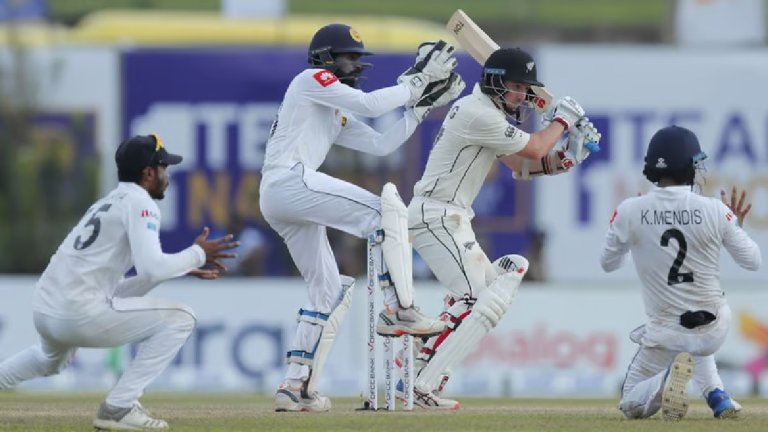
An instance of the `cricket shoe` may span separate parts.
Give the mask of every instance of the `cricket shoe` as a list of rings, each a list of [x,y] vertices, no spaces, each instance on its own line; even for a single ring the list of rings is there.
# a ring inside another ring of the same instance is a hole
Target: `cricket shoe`
[[[417,336],[434,336],[440,334],[447,328],[447,324],[439,320],[432,319],[424,315],[415,307],[411,307],[406,309],[402,308],[394,311],[388,308],[386,308],[380,312],[376,328],[377,335],[395,337],[407,334]]]
[[[716,389],[707,394],[707,404],[712,410],[715,418],[722,419],[737,418],[742,408],[740,404],[732,399],[726,391],[720,389]]]
[[[404,382],[401,378],[396,385],[395,394],[396,399],[401,400],[404,404],[406,401],[406,395]],[[442,375],[440,384],[437,389],[433,390],[432,392],[435,396],[440,397],[450,377],[449,375]]]
[[[168,429],[169,427],[167,422],[163,420],[152,418],[149,413],[140,403],[136,402],[132,407],[128,408],[117,407],[107,404],[105,400],[99,407],[96,418],[93,423],[94,427],[99,430],[155,430]]]
[[[457,410],[461,407],[458,401],[440,397],[433,392],[426,392],[422,391],[417,388],[414,388],[414,405],[415,405],[427,410]]]
[[[688,384],[692,377],[693,373],[693,359],[690,353],[680,352],[674,359],[667,372],[662,393],[662,400],[661,405],[662,415],[665,420],[677,421],[681,419],[686,415],[689,406],[688,395]]]
[[[306,393],[300,389],[294,389],[286,384],[281,384],[275,395],[275,412],[326,412],[330,410],[332,406],[330,399],[324,396],[320,396],[317,392]]]

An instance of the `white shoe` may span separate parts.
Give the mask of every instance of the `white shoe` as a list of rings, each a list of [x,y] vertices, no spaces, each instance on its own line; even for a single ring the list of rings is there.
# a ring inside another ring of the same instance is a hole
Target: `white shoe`
[[[676,421],[682,419],[686,414],[689,406],[688,395],[688,384],[693,374],[693,359],[690,353],[683,352],[678,354],[673,361],[668,371],[663,388],[661,409],[663,418],[666,420]]]
[[[163,420],[152,418],[149,412],[141,406],[138,402],[129,408],[124,408],[112,406],[103,401],[99,408],[96,418],[93,423],[95,428],[101,430],[153,430],[168,429],[168,423]]]
[[[424,392],[414,387],[414,405],[418,406],[424,409],[431,410],[457,410],[461,407],[459,401],[439,397],[432,392]]]
[[[407,334],[415,336],[435,336],[447,329],[447,324],[443,321],[432,319],[424,315],[415,307],[411,307],[406,309],[401,308],[396,311],[391,311],[387,309],[382,310],[379,314],[376,330],[377,334],[384,336],[401,336]]]
[[[732,400],[734,407],[736,413],[738,413],[742,411],[742,407],[740,403],[739,403],[735,400],[732,399]]]
[[[324,396],[320,396],[316,391],[309,394],[304,393],[299,389],[293,389],[289,386],[285,384],[281,384],[275,395],[275,412],[326,412],[330,410],[332,406],[330,399]]]

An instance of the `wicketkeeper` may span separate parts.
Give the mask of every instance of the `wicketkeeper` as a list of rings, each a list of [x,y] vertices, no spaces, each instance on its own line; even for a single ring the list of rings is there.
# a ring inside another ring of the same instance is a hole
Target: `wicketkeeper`
[[[435,45],[410,68],[400,76],[396,85],[367,93],[355,88],[368,64],[360,61],[363,56],[370,55],[357,31],[345,24],[330,24],[318,30],[310,43],[308,57],[310,67],[297,75],[289,85],[268,140],[260,190],[260,206],[267,222],[284,239],[293,260],[307,284],[309,299],[298,311],[298,325],[291,348],[287,355],[288,366],[284,381],[275,394],[275,411],[327,411],[332,407],[329,398],[318,395],[317,388],[325,361],[348,308],[354,279],[340,274],[326,234],[327,226],[361,238],[382,229],[385,233],[381,256],[374,256],[379,273],[392,280],[384,289],[385,309],[380,313],[377,331],[383,335],[411,334],[426,336],[440,333],[446,325],[421,314],[414,306],[411,264],[412,255],[407,236],[406,209],[393,185],[386,185],[380,197],[357,186],[317,171],[333,144],[376,155],[387,155],[405,142],[432,107],[444,105],[458,96],[464,87],[463,80],[453,72],[457,62],[453,55],[453,47],[443,42]],[[399,120],[383,133],[377,132],[356,116],[376,117],[402,106],[406,108]]]

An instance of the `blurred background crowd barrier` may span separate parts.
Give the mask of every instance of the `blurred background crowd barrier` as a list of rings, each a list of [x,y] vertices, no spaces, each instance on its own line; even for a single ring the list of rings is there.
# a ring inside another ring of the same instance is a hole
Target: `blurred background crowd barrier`
[[[120,140],[135,134],[159,133],[172,151],[184,155],[184,162],[170,171],[172,185],[161,205],[163,213],[162,242],[169,252],[186,247],[205,224],[219,233],[234,232],[241,241],[240,256],[228,274],[261,278],[227,281],[224,294],[247,290],[253,298],[274,298],[276,285],[292,292],[276,309],[282,313],[297,305],[304,294],[284,245],[264,221],[258,206],[260,171],[269,130],[288,82],[306,66],[306,46],[317,28],[334,21],[356,26],[373,55],[364,91],[394,84],[396,77],[411,64],[419,42],[441,38],[452,41],[443,24],[457,7],[465,9],[501,46],[523,46],[535,56],[541,80],[557,95],[570,95],[580,101],[603,134],[602,150],[568,175],[515,183],[507,169],[493,169],[476,203],[476,230],[481,243],[491,258],[512,252],[527,254],[533,264],[527,278],[542,290],[541,325],[558,334],[581,317],[573,310],[550,311],[550,304],[563,302],[561,288],[586,289],[585,300],[597,302],[597,313],[634,313],[632,322],[596,321],[596,328],[574,336],[583,339],[607,330],[616,338],[642,321],[636,276],[631,266],[607,276],[598,267],[599,250],[612,210],[621,200],[650,188],[641,173],[645,144],[656,129],[674,123],[696,130],[709,157],[704,195],[735,185],[746,188],[754,207],[745,227],[762,247],[768,245],[768,55],[766,44],[767,0],[522,0],[430,1],[188,0],[0,0],[0,273],[28,273],[29,277],[1,279],[2,298],[28,290],[61,240],[91,202],[117,184],[113,155]],[[386,181],[393,181],[408,201],[447,109],[438,109],[423,123],[408,143],[389,157],[380,158],[334,148],[322,169],[377,193]],[[768,348],[768,321],[763,302],[738,302],[737,354],[724,365],[746,375],[740,388],[758,391]],[[329,232],[342,273],[360,276],[365,273],[364,241],[334,232]],[[741,271],[726,257],[722,268],[723,288],[747,299],[768,280],[768,265],[756,273]],[[30,324],[9,317],[4,299],[0,308],[0,359],[23,347],[22,339],[7,343],[9,322],[26,327],[13,332],[33,341]],[[606,382],[586,379],[583,385],[614,389],[633,348],[621,338]],[[291,316],[281,320],[271,316],[253,324],[282,335],[292,332]],[[481,67],[461,52],[459,71],[472,89]],[[578,363],[566,365],[565,382],[585,376]],[[415,255],[415,277],[432,280],[430,272]],[[388,114],[371,122],[374,128],[385,128],[396,116]],[[439,304],[439,288],[424,281],[425,292]],[[515,393],[514,380],[489,393]],[[542,351],[571,349],[555,340]],[[200,361],[214,369],[205,353],[215,348],[201,348]],[[212,304],[225,308],[232,298],[221,298]],[[509,326],[537,324],[520,319]],[[613,290],[622,291],[618,299],[608,300]],[[499,357],[501,366],[519,367]],[[239,322],[221,327],[242,329]],[[597,344],[598,351],[617,347]]]

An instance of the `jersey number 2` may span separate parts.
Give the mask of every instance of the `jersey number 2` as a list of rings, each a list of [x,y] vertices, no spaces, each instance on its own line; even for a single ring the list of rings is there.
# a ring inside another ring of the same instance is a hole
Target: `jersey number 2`
[[[675,239],[677,242],[679,247],[677,255],[669,271],[667,281],[668,285],[673,285],[686,282],[694,282],[693,272],[685,273],[681,273],[680,270],[687,253],[687,242],[682,232],[675,228],[672,228],[665,231],[662,236],[660,244],[664,247],[668,247],[670,239]]]
[[[111,206],[111,204],[104,204],[93,212],[91,216],[85,224],[85,227],[92,226],[92,231],[89,237],[84,240],[82,240],[80,235],[77,236],[74,243],[74,248],[77,250],[82,250],[92,245],[99,235],[101,226],[101,221],[99,217],[99,212],[106,212]]]

